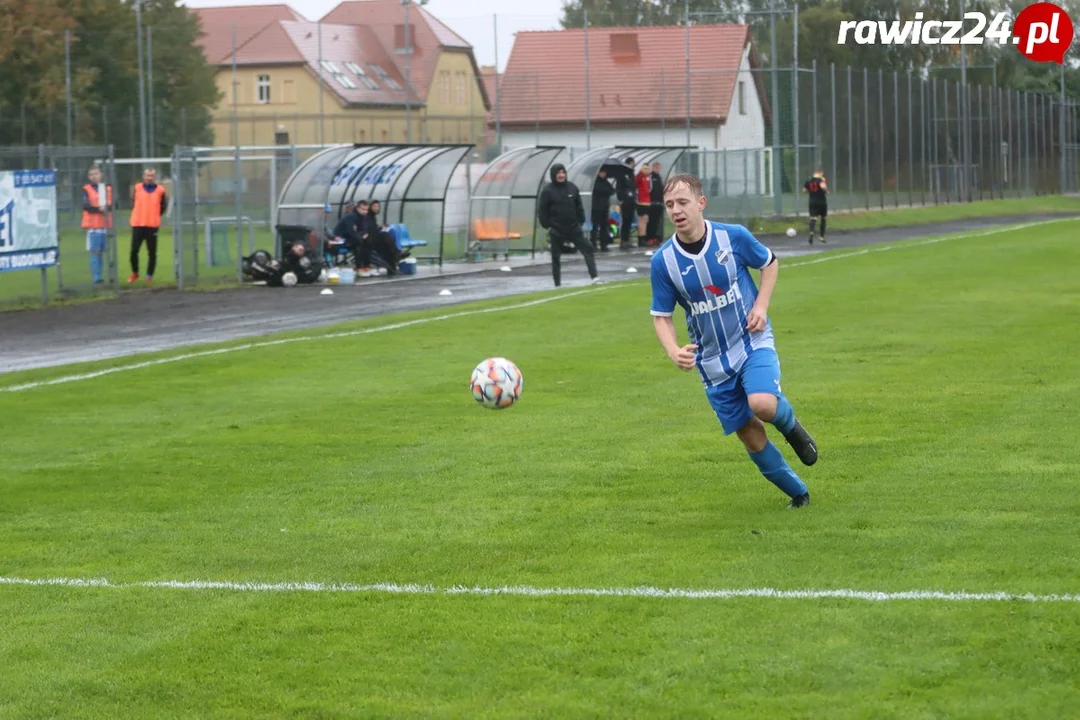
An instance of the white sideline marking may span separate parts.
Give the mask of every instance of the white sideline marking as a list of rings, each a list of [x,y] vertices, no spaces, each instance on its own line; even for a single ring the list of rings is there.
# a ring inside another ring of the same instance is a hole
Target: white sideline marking
[[[475,315],[527,308],[546,303],[609,289],[615,285],[607,285],[516,304],[491,308],[471,310],[351,331],[256,342],[212,350],[201,351],[109,368],[88,373],[58,377],[53,379],[1,387],[0,392],[18,392],[48,386],[92,379],[115,373],[134,370],[191,359],[206,357],[284,344],[358,336]],[[901,244],[869,248],[850,253],[791,263],[786,263],[782,266],[788,269],[869,254],[926,245],[955,240],[988,236],[1053,223],[1074,221],[1078,218],[1067,217],[996,228],[984,232],[945,236],[917,242],[906,241]]]
[[[996,602],[1017,601],[1037,603],[1080,603],[1080,594],[1049,595],[1023,594],[1003,592],[952,592],[919,590],[894,592],[845,589],[826,590],[822,589],[780,590],[769,588],[729,589],[706,589],[700,590],[650,587],[608,588],[542,588],[530,586],[476,587],[462,586],[438,587],[427,585],[384,583],[370,584],[346,584],[307,582],[270,583],[206,581],[149,581],[118,583],[104,579],[0,577],[0,586],[56,586],[80,588],[130,589],[135,588],[277,593],[297,592],[412,595],[518,596],[531,597],[617,597],[675,599],[727,599],[750,598],[785,599],[840,599],[879,602],[910,600],[924,600],[954,602]]]

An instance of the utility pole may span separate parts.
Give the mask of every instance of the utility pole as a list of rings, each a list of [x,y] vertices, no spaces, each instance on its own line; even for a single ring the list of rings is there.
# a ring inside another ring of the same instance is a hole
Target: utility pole
[[[690,30],[690,21],[689,0],[685,0],[685,84],[686,140],[687,147],[692,147],[691,110],[691,53]]]
[[[406,101],[406,144],[412,144],[411,125],[411,60],[412,50],[410,38],[410,19],[409,12],[410,0],[401,0],[404,12],[404,30],[405,73],[406,89],[405,87]]]
[[[140,144],[142,157],[148,157],[146,111],[144,77],[142,26],[142,19],[141,10],[142,0],[135,0],[135,5],[137,32],[138,78],[139,107],[140,119]]]

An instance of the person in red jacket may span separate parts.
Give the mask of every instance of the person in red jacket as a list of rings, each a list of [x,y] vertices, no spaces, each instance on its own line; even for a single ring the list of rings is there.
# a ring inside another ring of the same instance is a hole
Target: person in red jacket
[[[651,205],[651,193],[652,183],[650,166],[646,163],[642,165],[635,178],[638,222],[637,223],[638,246],[643,247],[647,245],[649,220]]]

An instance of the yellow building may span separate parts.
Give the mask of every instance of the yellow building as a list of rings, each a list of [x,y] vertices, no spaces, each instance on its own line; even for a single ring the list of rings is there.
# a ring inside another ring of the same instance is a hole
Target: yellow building
[[[212,119],[216,146],[342,143],[484,143],[486,132],[485,114],[492,108],[470,45],[421,7],[396,0],[363,0],[341,3],[318,23],[307,21],[286,5],[195,9],[203,29],[202,47],[208,60],[218,67],[217,82],[223,98]]]

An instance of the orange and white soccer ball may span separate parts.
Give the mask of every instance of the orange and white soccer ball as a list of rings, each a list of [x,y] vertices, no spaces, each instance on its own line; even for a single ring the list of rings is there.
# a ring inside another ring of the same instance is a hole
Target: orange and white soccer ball
[[[503,409],[512,406],[520,398],[523,388],[523,375],[515,364],[506,358],[494,357],[482,361],[473,371],[470,383],[472,395],[479,404],[490,409]]]

